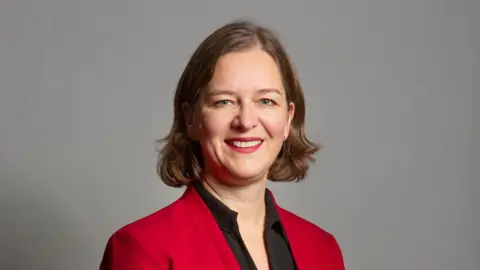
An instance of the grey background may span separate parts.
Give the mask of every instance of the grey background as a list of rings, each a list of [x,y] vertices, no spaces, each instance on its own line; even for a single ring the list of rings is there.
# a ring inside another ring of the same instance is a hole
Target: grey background
[[[163,186],[155,173],[156,155],[153,142],[165,134],[171,125],[174,87],[188,58],[200,41],[216,27],[236,18],[251,18],[277,29],[299,72],[308,101],[307,130],[311,138],[325,145],[305,182],[294,184],[270,184],[280,204],[334,234],[342,248],[347,269],[378,270],[433,269],[438,270],[479,269],[479,213],[477,209],[480,174],[479,49],[480,1],[470,0],[387,0],[271,1],[207,1],[41,0],[2,0],[0,4],[0,269],[97,269],[108,237],[117,229],[172,202],[184,191]]]

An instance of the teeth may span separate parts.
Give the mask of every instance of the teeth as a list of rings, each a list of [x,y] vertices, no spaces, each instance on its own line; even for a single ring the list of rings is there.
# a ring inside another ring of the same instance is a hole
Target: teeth
[[[231,141],[231,142],[235,147],[244,148],[253,147],[261,143],[261,140],[258,140],[254,141]]]

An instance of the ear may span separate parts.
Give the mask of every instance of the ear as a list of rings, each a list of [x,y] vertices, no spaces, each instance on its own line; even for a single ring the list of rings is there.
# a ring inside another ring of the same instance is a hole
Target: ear
[[[198,141],[198,131],[196,122],[195,111],[194,107],[190,106],[188,103],[184,102],[182,105],[182,109],[184,114],[184,119],[187,129],[187,133],[191,140],[196,141]]]
[[[295,110],[295,106],[293,102],[291,102],[289,103],[288,114],[288,119],[287,124],[284,131],[284,137],[286,140],[289,135],[291,128],[291,124],[294,116]]]

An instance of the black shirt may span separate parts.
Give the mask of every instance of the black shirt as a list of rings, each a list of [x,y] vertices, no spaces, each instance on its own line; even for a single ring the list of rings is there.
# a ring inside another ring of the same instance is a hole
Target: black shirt
[[[193,185],[198,193],[202,198],[214,217],[237,260],[242,270],[253,270],[257,269],[243,241],[239,231],[237,220],[237,213],[229,208],[206,190],[200,182],[196,181]],[[264,237],[269,262],[271,270],[294,270],[296,267],[284,229],[270,193],[266,192],[265,196],[266,210],[266,215]]]

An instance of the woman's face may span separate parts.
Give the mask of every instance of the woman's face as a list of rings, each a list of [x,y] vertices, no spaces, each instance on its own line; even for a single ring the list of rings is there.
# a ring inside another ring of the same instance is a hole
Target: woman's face
[[[212,175],[219,181],[226,181],[231,184],[240,185],[253,181],[266,179],[270,167],[275,160],[282,146],[284,139],[288,136],[294,111],[294,103],[287,103],[281,75],[275,62],[271,56],[260,49],[252,49],[248,51],[229,53],[220,58],[215,68],[214,75],[204,92],[188,132],[199,141],[202,147],[205,163],[206,173]]]

